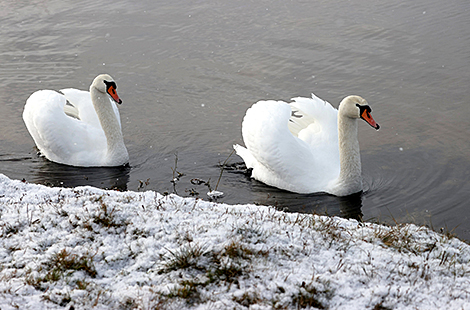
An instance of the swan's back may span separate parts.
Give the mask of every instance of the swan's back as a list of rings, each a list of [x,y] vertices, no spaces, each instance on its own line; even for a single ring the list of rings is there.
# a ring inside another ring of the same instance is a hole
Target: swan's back
[[[52,161],[73,165],[84,165],[84,163],[92,161],[106,151],[106,139],[102,129],[66,115],[64,109],[67,100],[63,95],[51,90],[41,90],[34,93],[27,99],[23,114],[23,118],[26,126],[41,153]]]
[[[267,184],[284,189],[301,193],[307,193],[325,190],[329,182],[339,176],[339,154],[337,124],[337,111],[328,103],[315,97],[311,98],[294,98],[291,104],[280,101],[260,101],[248,109],[242,125],[242,133],[246,148],[236,146],[237,153],[242,157],[249,168],[253,168],[253,177]]]
[[[335,175],[339,173],[339,156],[338,133],[338,110],[333,107],[330,103],[319,98],[312,94],[312,98],[299,97],[293,98],[290,104],[293,111],[298,111],[297,114],[303,115],[309,124],[301,129],[298,135],[299,139],[303,140],[311,147],[316,161],[325,164],[321,166],[327,165],[338,168],[335,170],[331,169]],[[289,123],[294,122],[300,118],[292,116]],[[327,173],[324,169],[320,169],[321,173]]]

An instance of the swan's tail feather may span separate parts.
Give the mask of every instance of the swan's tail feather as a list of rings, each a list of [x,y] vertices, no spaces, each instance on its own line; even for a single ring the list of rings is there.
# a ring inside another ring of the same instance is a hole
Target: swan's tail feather
[[[253,168],[256,160],[250,152],[244,147],[240,145],[236,144],[237,145],[233,145],[233,149],[234,148],[236,153],[243,159],[248,169]]]

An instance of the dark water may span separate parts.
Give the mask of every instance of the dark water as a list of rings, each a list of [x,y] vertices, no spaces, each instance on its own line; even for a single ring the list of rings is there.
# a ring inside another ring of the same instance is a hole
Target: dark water
[[[470,240],[470,120],[468,92],[470,76],[470,4],[466,1],[403,1],[397,4],[389,1],[228,1],[110,1],[15,1],[0,2],[0,172],[12,178],[38,183],[65,186],[89,185],[132,190],[153,190],[198,196],[207,200],[208,185],[190,183],[195,177],[208,182],[213,190],[220,176],[220,164],[228,158],[235,143],[241,143],[241,122],[247,108],[259,99],[289,99],[296,96],[308,96],[312,92],[336,105],[345,95],[358,94],[368,99],[381,130],[377,132],[365,124],[361,124],[359,134],[366,190],[363,195],[341,198],[324,195],[300,195],[279,191],[252,180],[238,170],[224,171],[217,188],[226,194],[220,201],[233,204],[255,202],[295,211],[323,213],[370,220],[424,223],[456,232],[462,238]],[[34,90],[72,87],[86,90],[96,74],[108,72],[117,80],[123,104],[120,108],[126,144],[130,153],[130,166],[122,168],[74,168],[51,163],[38,156],[21,117],[25,100]],[[176,171],[185,174],[175,184],[171,183],[176,158]],[[240,158],[233,154],[228,164],[239,162]]]

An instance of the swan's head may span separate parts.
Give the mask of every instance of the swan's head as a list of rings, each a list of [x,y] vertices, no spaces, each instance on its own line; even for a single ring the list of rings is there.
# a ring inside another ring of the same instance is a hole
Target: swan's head
[[[109,95],[116,103],[120,104],[123,102],[122,101],[119,97],[116,90],[117,86],[114,80],[110,75],[106,74],[99,74],[93,81],[89,89],[94,88],[103,93],[105,93]]]
[[[377,124],[370,114],[372,110],[368,104],[366,100],[359,96],[353,95],[345,98],[341,101],[339,108],[339,113],[344,116],[354,119],[360,118],[367,122],[370,125],[377,130],[381,127]]]

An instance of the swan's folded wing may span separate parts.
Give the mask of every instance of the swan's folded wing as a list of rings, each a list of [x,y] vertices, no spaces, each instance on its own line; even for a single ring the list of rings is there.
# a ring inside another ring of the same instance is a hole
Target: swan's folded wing
[[[291,109],[296,112],[297,117],[291,116],[290,123],[293,121],[299,123],[297,130],[297,136],[311,147],[316,161],[322,163],[327,163],[328,167],[336,167],[336,169],[328,169],[324,168],[322,173],[328,173],[331,171],[331,175],[336,175],[339,171],[339,155],[338,132],[338,111],[330,104],[312,94],[312,98],[293,98],[293,102],[290,103]]]
[[[267,184],[292,191],[301,192],[309,192],[308,186],[313,176],[311,175],[315,168],[315,163],[312,159],[312,155],[310,147],[304,142],[293,135],[288,128],[288,122],[291,115],[291,111],[290,107],[287,103],[280,101],[260,101],[252,106],[247,112],[242,125],[242,133],[245,144],[247,148],[255,160],[253,172],[253,177]]]
[[[79,120],[67,116],[64,111],[64,107],[66,103],[66,99],[63,95],[51,90],[42,90],[34,93],[27,100],[23,114],[24,121],[39,150],[49,159],[56,162],[73,164],[72,158],[78,156],[96,156],[93,151],[96,149],[106,149],[106,141],[103,130],[85,123]]]
[[[290,104],[293,111],[297,111],[296,113],[297,117],[291,116],[291,122],[296,122],[301,124],[297,130],[298,131],[297,136],[311,146],[324,145],[334,143],[336,146],[338,139],[337,117],[338,111],[329,103],[319,98],[312,94],[312,98],[297,97],[292,99],[293,100]]]

